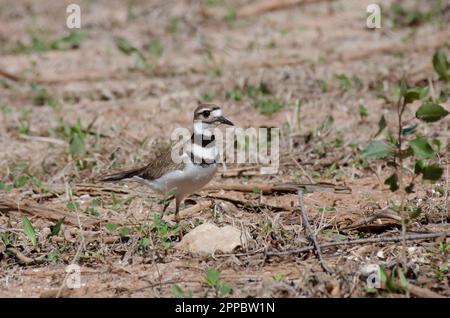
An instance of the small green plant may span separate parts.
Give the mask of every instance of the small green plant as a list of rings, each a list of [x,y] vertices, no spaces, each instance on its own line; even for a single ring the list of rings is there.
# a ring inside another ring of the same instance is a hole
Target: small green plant
[[[140,69],[152,70],[156,67],[160,57],[162,55],[163,49],[162,45],[159,39],[155,38],[150,41],[147,46],[147,52],[138,48],[134,45],[127,39],[122,37],[118,37],[120,38],[116,38],[116,45],[118,49],[124,53],[133,57],[135,61],[135,68]]]
[[[29,109],[24,109],[22,110],[21,110],[19,118],[19,133],[23,135],[28,135],[30,132],[30,121],[32,113],[33,112]]]
[[[179,20],[178,17],[172,17],[170,20],[169,24],[166,27],[166,32],[173,34],[175,34],[177,32],[178,28],[178,24]]]
[[[384,182],[392,192],[400,191],[402,195],[401,204],[392,206],[400,215],[402,219],[402,232],[404,236],[406,232],[406,224],[408,217],[415,214],[415,211],[409,211],[405,205],[405,195],[414,191],[414,186],[417,179],[421,174],[423,180],[434,182],[440,179],[443,170],[436,161],[437,152],[428,138],[420,134],[416,133],[416,125],[409,126],[405,126],[404,119],[405,110],[415,101],[422,101],[421,106],[415,111],[415,117],[424,122],[436,122],[448,115],[448,111],[441,106],[430,99],[426,99],[428,92],[428,87],[419,87],[409,88],[403,78],[399,86],[398,96],[396,106],[397,124],[394,130],[387,126],[385,119],[379,126],[379,133],[386,128],[388,128],[386,140],[382,141],[371,141],[363,151],[363,155],[369,159],[382,159],[386,161],[386,165],[393,170],[390,176]],[[403,240],[403,261],[405,269],[407,264],[405,243]],[[406,181],[407,171],[413,171],[410,175],[409,182]],[[408,167],[413,164],[413,169]]]
[[[281,102],[277,101],[270,97],[271,93],[268,87],[263,82],[258,86],[247,85],[241,88],[240,87],[236,87],[229,91],[225,93],[225,98],[237,101],[243,100],[245,96],[246,97],[250,98],[255,106],[261,114],[270,115],[281,110],[284,106]]]
[[[162,220],[160,214],[156,213],[154,213],[152,223],[150,227],[151,231],[155,231],[160,243],[163,247],[164,249],[168,249],[171,247],[172,241],[171,239],[172,235],[176,235],[180,230],[180,228],[176,225],[169,225],[166,221]]]
[[[25,234],[26,234],[35,248],[37,245],[37,239],[34,227],[26,216],[23,216],[22,219],[22,223]]]
[[[42,106],[46,105],[50,106],[54,106],[58,105],[58,100],[50,95],[45,87],[37,86],[34,84],[32,84],[32,96],[33,104],[38,106]]]
[[[86,207],[85,212],[86,214],[96,216],[100,216],[100,213],[97,208],[99,205],[99,201],[97,198],[93,198],[95,199],[92,199],[88,206]]]
[[[259,107],[258,109],[260,113],[266,115],[270,115],[276,112],[277,112],[283,108],[283,104],[282,104],[267,97],[263,97],[259,99]]]
[[[178,285],[177,284],[173,284],[171,288],[173,293],[174,293],[175,297],[180,298],[192,298],[192,291],[188,291],[187,293]]]
[[[364,106],[366,105],[360,104],[358,108],[358,113],[360,117],[361,120],[363,120],[368,117],[368,111],[366,107]]]
[[[226,9],[226,13],[224,17],[224,20],[229,23],[231,23],[235,21],[236,19],[236,11],[235,9],[231,7],[227,7]]]
[[[65,220],[65,217],[59,219],[56,223],[50,226],[50,230],[51,230],[50,236],[58,236],[61,229],[61,226]]]
[[[335,74],[333,78],[339,81],[340,88],[345,91],[347,91],[351,89],[352,87],[352,82],[350,78],[345,74],[341,73],[343,74]]]
[[[207,273],[206,280],[207,284],[213,288],[214,288],[216,295],[217,296],[221,295],[223,296],[228,294],[231,292],[231,288],[220,279],[220,273],[214,268],[208,268]]]
[[[71,31],[68,35],[64,36],[51,40],[43,36],[41,31],[34,30],[29,31],[30,44],[26,44],[20,43],[16,46],[7,50],[8,52],[13,53],[40,53],[49,51],[54,50],[64,50],[75,49],[79,47],[82,41],[87,38],[87,33],[80,31]]]
[[[89,135],[95,134],[91,132],[93,125],[95,124],[96,118],[95,118],[86,126],[82,126],[80,119],[77,119],[76,123],[73,125],[68,124],[61,121],[61,123],[58,127],[49,129],[50,133],[58,135],[68,139],[69,147],[69,152],[72,157],[78,158],[82,158],[88,153],[88,149],[87,145],[86,140]]]
[[[428,22],[436,23],[438,24],[445,23],[448,19],[446,16],[445,12],[447,12],[450,7],[445,1],[429,1],[429,4],[425,5],[416,5],[421,2],[416,2],[415,7],[405,6],[402,3],[394,2],[391,6],[389,10],[389,18],[392,20],[394,27],[398,28],[405,27],[416,27]]]
[[[450,64],[444,51],[442,48],[438,48],[440,49],[437,49],[434,55],[433,54],[432,62],[434,69],[439,76],[441,80],[448,82],[450,82]]]
[[[11,241],[9,237],[8,232],[0,232],[0,237],[3,242],[5,246],[11,245]]]
[[[319,83],[319,86],[322,92],[327,92],[329,90],[329,86],[328,82],[325,81],[325,80],[321,80],[317,83]]]

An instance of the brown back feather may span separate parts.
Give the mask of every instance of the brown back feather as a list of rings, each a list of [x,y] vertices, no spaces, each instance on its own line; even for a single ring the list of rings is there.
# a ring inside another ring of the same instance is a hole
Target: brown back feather
[[[123,171],[119,172],[99,178],[99,180],[105,182],[114,181],[118,181],[131,178],[137,176],[147,180],[154,180],[159,178],[168,172],[172,170],[182,170],[185,164],[183,162],[179,163],[174,163],[172,159],[171,154],[172,149],[171,145],[166,145],[161,147],[158,153],[153,160],[151,160],[149,164],[145,166]]]

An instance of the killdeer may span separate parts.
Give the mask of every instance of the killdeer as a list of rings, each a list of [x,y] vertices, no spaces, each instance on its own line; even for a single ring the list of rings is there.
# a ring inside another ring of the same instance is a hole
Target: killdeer
[[[176,205],[175,212],[175,219],[178,219],[178,215],[180,204],[187,196],[199,190],[209,182],[217,171],[217,165],[218,153],[215,142],[214,130],[219,124],[231,125],[235,125],[222,115],[221,109],[218,105],[201,103],[199,102],[197,107],[194,112],[193,121],[193,132],[190,139],[185,142],[181,147],[174,149],[179,151],[179,160],[173,160],[173,151],[172,147],[167,147],[162,151],[160,156],[146,165],[141,167],[112,174],[100,178],[100,181],[108,182],[115,181],[135,181],[146,185],[158,192],[166,194],[169,192],[174,196]],[[163,210],[163,214],[167,207],[167,203]]]

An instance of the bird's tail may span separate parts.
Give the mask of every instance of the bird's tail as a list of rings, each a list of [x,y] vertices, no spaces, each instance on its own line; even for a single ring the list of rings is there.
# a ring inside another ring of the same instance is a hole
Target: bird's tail
[[[144,168],[140,167],[141,168],[137,168],[120,172],[119,172],[112,174],[99,177],[98,181],[105,182],[109,182],[118,181],[131,178],[135,176],[139,176]]]

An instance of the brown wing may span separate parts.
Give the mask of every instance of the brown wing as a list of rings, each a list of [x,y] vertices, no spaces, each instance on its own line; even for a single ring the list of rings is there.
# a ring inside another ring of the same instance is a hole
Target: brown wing
[[[132,169],[115,173],[110,175],[104,176],[99,178],[99,180],[104,182],[113,181],[118,181],[131,178],[137,176],[147,180],[154,180],[159,178],[166,173],[172,170],[180,170],[184,168],[184,163],[174,163],[171,156],[172,146],[166,144],[157,151],[155,156],[153,160],[151,160],[149,164],[145,166]]]
[[[146,166],[138,176],[145,179],[150,180],[154,180],[159,178],[168,172],[172,170],[182,170],[185,164],[182,162],[178,163],[174,163],[171,156],[172,149],[171,145],[168,145],[161,149],[160,150],[160,154]]]

